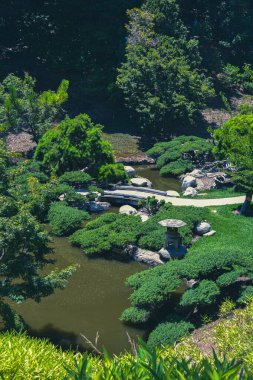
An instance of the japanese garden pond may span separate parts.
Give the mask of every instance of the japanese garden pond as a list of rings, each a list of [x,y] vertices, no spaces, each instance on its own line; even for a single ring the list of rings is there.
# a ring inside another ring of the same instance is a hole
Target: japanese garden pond
[[[31,330],[31,335],[48,338],[54,343],[66,348],[91,349],[80,334],[84,334],[88,339],[94,342],[97,332],[100,334],[98,344],[99,348],[106,347],[109,352],[117,354],[130,348],[128,334],[135,339],[139,337],[145,338],[147,331],[136,327],[126,325],[119,320],[121,314],[130,304],[129,297],[132,291],[125,286],[125,279],[135,273],[148,268],[147,266],[134,261],[124,262],[100,258],[96,259],[90,259],[84,255],[81,249],[71,246],[67,238],[61,238],[53,237],[54,256],[55,262],[47,267],[47,271],[64,268],[75,263],[79,266],[71,278],[65,290],[58,290],[52,295],[42,299],[39,304],[29,299],[23,303],[13,306],[28,324]],[[134,166],[138,174],[151,180],[154,188],[161,190],[173,190],[180,191],[180,182],[173,178],[164,178],[159,176],[159,171],[152,165]],[[118,212],[118,208],[112,207],[109,212]]]
[[[150,165],[132,165],[136,171],[137,175],[148,179],[152,182],[153,188],[158,190],[165,191],[172,190],[176,191],[181,192],[181,184],[179,180],[175,178],[171,177],[164,177],[160,176],[159,171],[154,165],[148,164]]]
[[[40,303],[28,300],[21,304],[15,305],[15,309],[20,313],[31,328],[31,335],[49,338],[53,343],[58,344],[65,348],[89,349],[80,333],[84,334],[89,339],[94,341],[97,331],[99,335],[99,347],[105,346],[109,351],[116,354],[130,347],[128,342],[127,331],[132,338],[144,337],[146,331],[123,324],[119,319],[123,310],[130,306],[129,296],[131,291],[124,284],[126,278],[132,274],[143,270],[148,267],[135,262],[124,262],[102,259],[88,259],[80,249],[71,246],[66,238],[54,238],[53,245],[55,249],[54,257],[56,261],[53,265],[49,265],[48,270],[60,269],[76,263],[79,266],[71,278],[67,287],[63,290],[56,290],[55,294],[42,299]]]

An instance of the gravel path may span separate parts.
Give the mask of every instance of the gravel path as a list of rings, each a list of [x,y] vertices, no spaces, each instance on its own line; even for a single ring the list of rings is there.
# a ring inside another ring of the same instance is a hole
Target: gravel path
[[[153,195],[159,200],[165,200],[165,202],[169,202],[176,206],[192,206],[199,207],[218,206],[234,204],[240,204],[244,202],[245,198],[244,196],[232,197],[227,198],[207,199],[201,199],[191,198],[191,199],[172,197],[160,195]],[[121,190],[105,191],[105,195],[108,194],[112,195],[114,194],[118,196],[126,196],[128,197],[135,196],[143,198],[148,198],[151,194],[144,192],[140,190],[136,189],[137,190]]]

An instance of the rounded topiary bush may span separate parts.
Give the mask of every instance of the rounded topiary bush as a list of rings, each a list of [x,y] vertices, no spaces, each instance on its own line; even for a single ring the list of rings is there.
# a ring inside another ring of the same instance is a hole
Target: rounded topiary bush
[[[65,172],[60,178],[60,182],[68,184],[71,186],[76,187],[85,187],[91,183],[92,177],[87,173],[80,171],[68,171],[70,172]]]
[[[123,183],[127,181],[128,177],[124,169],[124,165],[120,163],[116,164],[107,164],[100,167],[98,177],[98,181],[101,183],[105,184],[123,182]]]
[[[178,176],[191,170],[195,167],[200,165],[207,160],[211,160],[213,156],[212,155],[212,151],[213,145],[207,140],[199,137],[193,136],[182,136],[174,138],[170,141],[166,142],[157,143],[146,153],[157,160],[156,163],[157,168],[159,169],[162,176]]]
[[[130,307],[123,312],[120,319],[125,322],[129,322],[139,324],[144,323],[148,321],[150,317],[150,311],[142,308],[134,307]]]
[[[152,348],[154,348],[158,345],[170,345],[174,343],[183,337],[191,330],[195,327],[190,323],[185,321],[181,321],[179,322],[167,322],[159,324],[151,333],[148,340],[148,346]]]
[[[89,219],[89,215],[87,212],[68,206],[62,202],[55,202],[50,207],[48,215],[48,219],[52,229],[52,233],[57,236],[68,236],[80,227],[81,227],[83,221]]]

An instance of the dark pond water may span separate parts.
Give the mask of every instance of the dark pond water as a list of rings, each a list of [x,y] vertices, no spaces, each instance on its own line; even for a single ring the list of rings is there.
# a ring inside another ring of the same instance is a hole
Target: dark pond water
[[[89,349],[80,335],[80,332],[93,341],[98,330],[99,333],[99,347],[105,346],[111,353],[118,353],[129,347],[126,331],[134,338],[145,335],[145,331],[125,325],[119,321],[119,317],[124,309],[130,306],[129,298],[130,290],[125,287],[124,282],[127,277],[146,268],[146,266],[133,262],[126,263],[101,259],[87,259],[80,249],[72,247],[65,238],[55,238],[54,242],[56,263],[49,269],[63,268],[74,263],[80,266],[70,280],[66,290],[57,290],[55,294],[45,298],[39,303],[30,300],[14,307],[21,314],[32,329],[32,335],[43,337],[48,337],[55,343],[67,347]]]
[[[154,165],[136,165],[132,167],[134,167],[138,175],[142,177],[147,178],[152,182],[153,186],[153,188],[164,191],[170,190],[174,190],[180,192],[181,190],[181,185],[180,181],[175,178],[169,177],[160,177],[159,172]]]

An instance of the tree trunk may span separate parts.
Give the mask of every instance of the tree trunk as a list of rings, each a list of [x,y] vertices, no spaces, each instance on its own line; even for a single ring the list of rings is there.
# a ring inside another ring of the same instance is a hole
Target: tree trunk
[[[247,215],[248,210],[251,203],[253,194],[252,192],[250,192],[246,193],[246,195],[245,200],[241,208],[240,213],[242,215]]]

